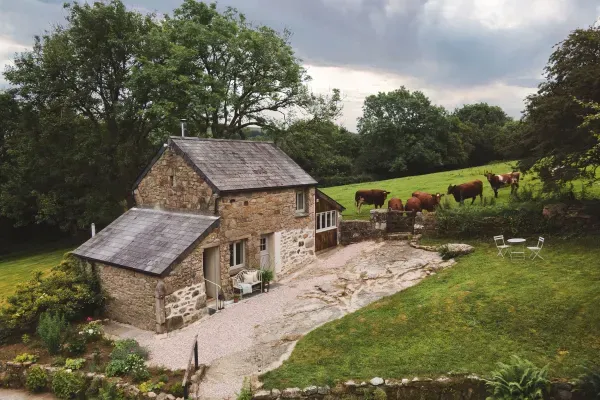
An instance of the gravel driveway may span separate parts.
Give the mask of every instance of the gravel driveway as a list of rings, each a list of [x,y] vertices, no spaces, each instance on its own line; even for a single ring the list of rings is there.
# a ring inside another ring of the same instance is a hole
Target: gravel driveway
[[[443,262],[437,253],[411,248],[406,242],[388,241],[384,242],[362,242],[333,250],[321,255],[312,264],[286,273],[277,284],[272,284],[270,292],[252,296],[214,315],[203,319],[183,329],[164,335],[157,335],[128,326],[114,323],[107,327],[108,333],[122,337],[132,337],[151,350],[150,364],[176,368],[185,368],[194,336],[198,333],[199,343],[199,361],[210,366],[201,386],[199,395],[204,399],[234,399],[242,384],[244,376],[261,373],[279,366],[284,359],[288,357],[300,336],[329,321],[336,319],[383,297],[397,292],[413,285],[439,268],[450,266],[452,262]]]

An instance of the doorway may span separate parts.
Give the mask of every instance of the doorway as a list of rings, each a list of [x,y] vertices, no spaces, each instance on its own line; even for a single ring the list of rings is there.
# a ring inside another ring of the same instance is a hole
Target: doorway
[[[219,246],[204,249],[203,256],[203,270],[205,279],[206,293],[208,298],[217,298],[218,290],[215,284],[220,285],[219,260]]]
[[[273,234],[268,234],[264,235],[261,235],[259,248],[260,252],[260,269],[269,269],[273,270],[274,251]]]

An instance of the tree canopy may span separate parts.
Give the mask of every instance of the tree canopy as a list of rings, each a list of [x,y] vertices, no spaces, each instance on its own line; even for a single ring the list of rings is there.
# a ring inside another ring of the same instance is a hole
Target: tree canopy
[[[561,185],[570,180],[581,177],[594,181],[596,168],[600,165],[600,155],[598,151],[597,120],[585,118],[598,112],[593,107],[594,103],[600,102],[600,32],[600,28],[593,27],[586,29],[576,29],[563,41],[558,44],[550,57],[545,70],[545,81],[541,83],[537,93],[528,97],[524,117],[523,143],[527,151],[520,164],[523,169],[532,169],[539,173],[548,188]]]

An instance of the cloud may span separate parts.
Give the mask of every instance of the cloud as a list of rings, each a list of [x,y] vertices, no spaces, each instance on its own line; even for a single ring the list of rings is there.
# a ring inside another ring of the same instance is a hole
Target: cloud
[[[287,28],[293,32],[292,43],[296,52],[315,76],[314,88],[341,87],[348,95],[344,120],[351,129],[355,124],[353,120],[359,113],[363,94],[396,89],[401,82],[411,90],[421,89],[435,101],[447,107],[464,102],[486,101],[498,103],[515,117],[523,107],[522,95],[534,91],[540,80],[540,75],[554,44],[564,39],[572,29],[594,25],[600,10],[597,0],[282,0],[219,0],[219,7],[232,6],[243,12],[250,21],[268,25],[279,30]],[[33,34],[40,34],[54,23],[63,22],[62,0],[20,0],[0,2],[0,35],[14,43],[31,46]],[[138,10],[171,13],[182,0],[124,0],[127,5]]]

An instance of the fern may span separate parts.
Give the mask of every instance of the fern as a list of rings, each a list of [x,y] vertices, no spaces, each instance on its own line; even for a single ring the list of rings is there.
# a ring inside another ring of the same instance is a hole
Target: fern
[[[540,400],[544,398],[544,394],[549,384],[547,366],[541,369],[537,367],[530,362],[513,355],[510,363],[506,364],[499,362],[498,369],[491,373],[491,379],[485,381],[492,395],[486,399],[488,400]]]

